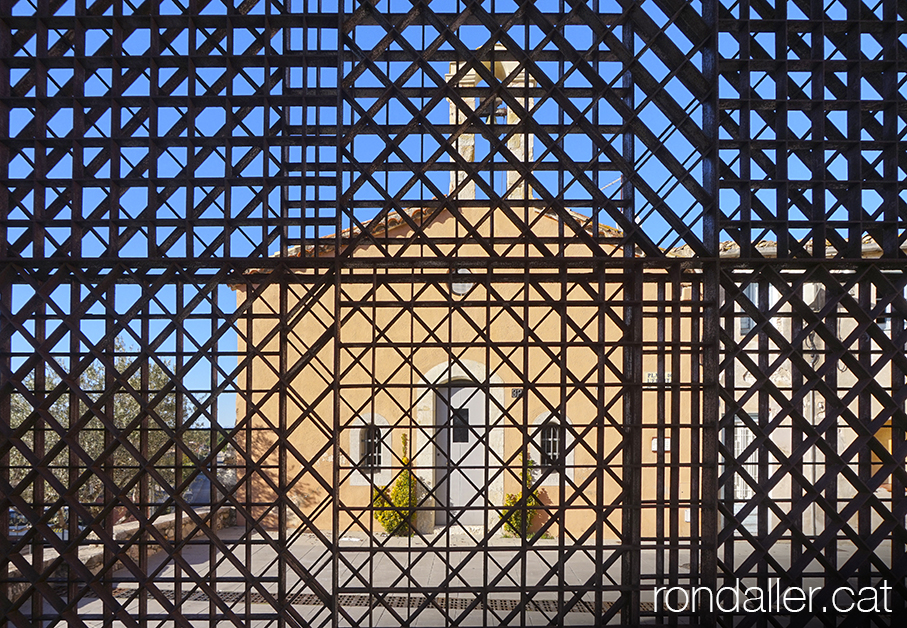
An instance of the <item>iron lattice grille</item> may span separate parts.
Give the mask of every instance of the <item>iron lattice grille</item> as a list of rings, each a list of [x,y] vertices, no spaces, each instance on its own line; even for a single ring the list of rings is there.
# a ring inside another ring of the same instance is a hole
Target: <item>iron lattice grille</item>
[[[834,587],[892,585],[892,614],[861,614],[866,625],[889,625],[904,609],[904,150],[904,7],[897,2],[456,2],[191,3],[0,2],[0,257],[0,426],[1,615],[3,623],[371,625],[682,623],[775,625],[789,620],[745,613],[673,612],[651,602],[654,587],[791,584],[822,586],[825,605]],[[385,505],[401,479],[414,495],[413,537],[382,536],[409,507]],[[541,469],[544,424],[554,416],[562,427],[558,469]],[[855,619],[817,611],[793,619],[837,626]],[[363,473],[359,463],[372,445],[380,448],[380,466]],[[380,443],[361,439],[369,425],[382,431]]]
[[[721,124],[721,229],[739,252],[739,263],[723,265],[721,396],[721,486],[720,579],[748,578],[764,586],[768,578],[780,573],[783,581],[824,587],[815,606],[831,608],[833,589],[893,586],[887,613],[861,614],[865,625],[881,625],[904,613],[903,528],[904,228],[905,205],[902,132],[905,113],[903,58],[904,7],[894,3],[834,3],[822,8],[802,1],[774,5],[751,3],[732,8],[719,23],[719,37],[724,39],[719,67]],[[734,20],[748,20],[748,33],[732,27]]]

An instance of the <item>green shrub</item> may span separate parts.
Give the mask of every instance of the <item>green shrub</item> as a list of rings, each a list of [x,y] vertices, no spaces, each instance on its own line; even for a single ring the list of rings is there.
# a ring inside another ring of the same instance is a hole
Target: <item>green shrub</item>
[[[372,503],[374,508],[375,516],[389,535],[396,536],[411,536],[414,532],[414,521],[416,510],[418,481],[412,469],[411,462],[407,454],[407,438],[404,433],[402,440],[402,468],[392,486],[388,486],[381,489],[374,488]]]
[[[523,466],[523,457],[521,454],[520,461],[522,468],[522,489],[519,494],[509,493],[505,496],[501,518],[504,522],[504,528],[505,536],[524,537],[528,536],[534,519],[541,504],[536,492],[531,489],[534,462],[530,457]]]

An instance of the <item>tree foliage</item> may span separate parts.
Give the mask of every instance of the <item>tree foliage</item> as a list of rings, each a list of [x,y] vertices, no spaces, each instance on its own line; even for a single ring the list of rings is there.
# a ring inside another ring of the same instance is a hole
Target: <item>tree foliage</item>
[[[78,375],[47,368],[41,386],[33,371],[11,397],[11,426],[13,433],[8,461],[11,485],[28,502],[33,503],[38,495],[35,488],[41,486],[44,506],[55,504],[62,518],[59,489],[70,491],[76,487],[79,501],[95,510],[107,500],[138,500],[141,484],[137,478],[148,473],[148,500],[153,502],[172,492],[176,475],[177,451],[172,436],[178,421],[188,421],[193,407],[185,396],[181,399],[182,417],[177,414],[178,395],[173,389],[169,363],[160,364],[149,358],[138,357],[124,342],[118,340],[108,362],[95,361]],[[49,470],[57,484],[33,470],[37,466]],[[147,363],[134,368],[135,359],[148,359]],[[193,432],[184,432],[183,441]],[[71,404],[76,404],[76,412],[71,412]]]
[[[407,448],[407,437],[404,433],[402,437],[402,467],[393,485],[382,488],[375,488],[373,492],[373,504],[375,511],[375,516],[389,535],[396,536],[411,536],[414,532],[414,518],[416,514],[418,481],[413,471]]]
[[[529,457],[523,465],[523,457],[521,453],[520,462],[522,467],[521,476],[521,490],[520,494],[508,493],[505,497],[503,511],[500,518],[504,521],[505,535],[517,537],[527,537],[541,503],[536,491],[532,490],[534,461]]]

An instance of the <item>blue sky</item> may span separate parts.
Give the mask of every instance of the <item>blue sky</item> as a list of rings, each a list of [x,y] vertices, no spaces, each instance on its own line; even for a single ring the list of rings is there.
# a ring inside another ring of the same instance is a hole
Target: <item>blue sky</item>
[[[301,226],[313,200],[335,203],[337,187],[290,185],[288,194],[306,207],[288,209],[287,216],[300,222],[288,230],[290,242],[275,241],[262,250],[280,213],[280,189],[265,192],[260,180],[278,175],[283,152],[275,145],[251,157],[240,178],[214,197],[201,214],[191,217],[187,208],[200,207],[250,153],[280,116],[279,106],[254,108],[232,132],[231,145],[216,139],[242,108],[225,100],[200,102],[196,99],[224,76],[228,55],[242,54],[261,33],[252,28],[235,30],[223,50],[208,54],[211,67],[199,67],[194,78],[181,80],[167,100],[129,134],[130,144],[81,184],[81,216],[107,206],[103,219],[86,226],[79,253],[85,257],[104,257],[110,236],[124,237],[130,226],[141,225],[117,255],[142,260],[191,221],[193,229],[169,244],[166,257],[210,257],[214,268],[221,257],[246,258],[279,252],[281,244],[294,245],[304,233]],[[638,85],[634,88],[635,114],[657,140],[652,148],[635,138],[634,172],[698,238],[702,234],[701,204],[650,149],[663,147],[687,169],[693,181],[702,182],[701,153]],[[73,184],[79,147],[82,165],[91,163],[121,132],[110,110],[87,127],[78,144],[39,182],[44,199],[30,191],[9,214],[9,241],[31,238],[33,216]],[[92,106],[115,96],[125,99],[120,125],[135,115],[160,86],[179,73],[183,58],[191,53],[189,33],[184,31],[160,53],[156,77],[149,68],[119,93],[113,67],[94,69],[76,91]],[[637,37],[638,73],[648,73],[697,126],[702,123],[702,108],[693,94],[641,39]],[[378,168],[374,180],[404,207],[417,206],[448,189],[449,171],[429,172],[423,180],[403,192],[413,174]],[[561,123],[566,104],[576,107],[589,123],[622,124],[621,116],[607,100],[576,97],[568,103],[554,98],[536,99],[532,116],[540,125]],[[611,198],[620,199],[619,170],[602,164],[591,137],[580,131],[563,138],[563,150],[575,164],[598,160],[585,174]],[[565,170],[536,172],[540,185],[570,208],[588,215],[591,211],[591,193]],[[211,376],[212,359],[228,372],[235,367],[236,334],[230,331],[185,379],[190,388],[204,392],[217,385],[219,375]],[[280,34],[267,40],[274,60],[298,50],[333,52],[340,46],[336,31],[293,28],[288,51]],[[342,189],[361,177],[354,163],[371,164],[386,146],[378,136],[364,133],[343,141]],[[636,195],[636,213],[647,234],[663,248],[683,244],[683,236],[673,231],[641,193]],[[334,175],[318,165],[338,158],[336,145],[290,149],[289,161],[311,176]],[[289,86],[310,90],[336,88],[338,78],[335,66],[291,69]],[[419,165],[439,149],[439,141],[426,133],[400,138],[400,153],[386,158],[391,164],[407,157]],[[564,88],[590,87],[590,81],[576,67],[541,60],[536,78],[556,81]],[[184,327],[187,336],[206,339],[223,319],[203,298]],[[287,106],[291,124],[332,125],[338,121],[335,106]],[[42,253],[27,245],[22,255],[46,255],[72,235],[69,219],[76,217],[66,205],[47,228],[48,243]],[[251,67],[229,81],[228,92],[236,98],[254,94],[268,81],[264,67]],[[432,43],[439,32],[430,26],[411,26],[388,48],[392,51],[421,50]],[[21,148],[10,162],[10,178],[31,186],[39,145]],[[358,25],[344,44],[350,59],[357,48],[369,50],[387,34],[382,26]],[[73,137],[73,108],[47,112],[47,137]],[[75,78],[70,51],[50,69],[45,91],[51,94]],[[35,104],[20,99],[10,111],[10,132],[14,138],[36,120]],[[407,124],[414,116],[402,102],[393,99],[374,116],[378,124]],[[596,47],[593,28],[572,24],[563,31],[569,43],[582,53]],[[151,30],[140,27],[123,40],[124,56],[145,56],[152,38]],[[369,220],[383,205],[381,192],[367,183],[356,192],[356,201],[376,201],[358,211],[357,219]],[[466,25],[456,33],[466,47],[476,50],[494,38],[485,26]],[[104,336],[103,311],[96,304],[81,323],[80,330],[91,343]],[[449,70],[449,61],[429,61],[431,72],[418,70],[405,83],[405,87],[432,87],[431,71],[442,78]],[[541,27],[515,25],[506,32],[519,44],[534,47],[545,37]],[[376,101],[373,96],[344,101],[340,119],[350,125]],[[790,179],[809,182],[811,169],[793,154],[780,155],[769,149],[770,157],[786,160]],[[620,88],[623,64],[606,60],[594,68],[609,89]],[[174,286],[163,287],[151,309],[168,318],[178,310]],[[821,200],[805,189],[807,199],[826,205],[829,219],[848,219],[848,212],[828,189]],[[788,128],[799,137],[812,140],[810,121],[803,111],[786,111]],[[824,154],[830,178],[847,181],[847,160],[833,149]],[[115,304],[122,314],[141,296],[136,286],[117,285]],[[739,215],[740,193],[725,188],[720,194],[721,211],[733,218]],[[770,76],[754,73],[750,80],[760,98],[775,98],[775,86]],[[774,139],[774,130],[754,111],[749,121],[753,139]],[[175,191],[154,211],[155,233],[144,222],[151,197],[175,186]],[[321,0],[295,1],[293,11],[334,11],[338,3]],[[111,33],[102,28],[89,32],[84,45],[89,56],[107,42]],[[394,81],[410,68],[410,61],[380,62],[378,70]],[[448,102],[442,98],[426,113],[430,124],[448,124]],[[777,191],[770,186],[753,193],[773,215],[780,200]],[[225,315],[235,307],[235,295],[224,285],[215,288],[219,307]],[[10,308],[18,312],[35,293],[30,286],[16,286]],[[733,58],[740,46],[730,33],[720,33],[719,45],[722,56]],[[882,195],[865,185],[860,199],[870,213],[882,204]],[[862,54],[871,60],[882,51],[874,35],[861,35]],[[383,87],[381,76],[366,70],[353,84],[357,88]],[[222,394],[217,403],[223,420],[232,424],[234,396]],[[410,0],[383,0],[377,10],[406,12],[412,8]],[[68,288],[59,288],[47,297],[65,312],[70,306]],[[430,7],[437,12],[459,12],[463,5],[455,0],[435,0]],[[683,52],[694,47],[673,24],[666,32]],[[845,131],[847,111],[829,111],[826,124]],[[191,127],[169,141],[158,140],[187,118],[192,104]],[[740,174],[739,153],[726,149],[720,156],[733,173]],[[559,161],[538,139],[534,146],[536,160],[547,163]],[[165,358],[175,352],[176,334],[167,333],[158,353]],[[516,2],[499,0],[487,6],[502,14],[516,10]],[[29,62],[10,70],[13,86],[28,76]],[[880,97],[864,76],[860,84],[861,98],[872,100]],[[722,79],[719,85],[720,98],[739,98],[734,86]],[[185,10],[178,2],[162,1],[161,14],[181,14]],[[30,38],[18,56],[25,59],[36,54],[37,37]],[[25,359],[33,348],[18,334],[13,346]],[[649,1],[645,12],[659,24],[670,21]],[[825,8],[831,18],[847,16],[843,4],[832,2]],[[21,1],[13,6],[13,15],[32,15],[35,6]],[[769,51],[775,48],[772,33],[759,33],[755,40]],[[808,91],[810,75],[794,72],[788,76]],[[202,14],[225,14],[225,4],[212,1]],[[150,321],[152,339],[166,328],[167,320]],[[605,134],[612,147],[623,153],[622,135]],[[599,2],[600,12],[620,12],[619,2]],[[158,182],[149,181],[149,170],[131,171],[149,159]],[[556,0],[541,0],[534,5],[541,11],[557,9]],[[477,159],[489,151],[488,139],[477,139]],[[74,15],[75,3],[69,0],[56,15]],[[67,335],[54,350],[65,356],[70,347]],[[788,19],[805,19],[789,2]],[[751,179],[769,178],[750,163]],[[904,116],[897,117],[897,136],[905,135]],[[53,29],[48,34],[51,46],[64,33]],[[197,289],[188,285],[183,298],[190,303]],[[878,160],[880,151],[864,150],[865,159]],[[732,16],[739,17],[740,3],[729,3]],[[701,69],[702,57],[697,52],[689,62]],[[421,110],[429,100],[411,99],[411,104]],[[351,60],[342,69],[347,76],[357,67]],[[827,43],[829,58],[844,58]],[[790,206],[791,220],[807,219]],[[603,211],[601,222],[614,225],[613,218]],[[235,218],[251,207],[244,225]],[[222,246],[213,245],[226,231],[230,232]],[[768,230],[753,238],[776,239]],[[794,236],[806,236],[807,228],[791,230]],[[34,331],[34,322],[25,322],[24,334]],[[348,14],[359,4],[344,0]],[[320,226],[318,235],[328,235],[334,229]],[[258,3],[252,13],[263,11],[266,3]],[[270,91],[281,96],[282,84]],[[37,86],[24,95],[37,96]],[[207,31],[197,32],[199,44]],[[738,111],[729,113],[740,124]],[[452,50],[446,41],[439,49]],[[873,139],[864,131],[860,139]]]

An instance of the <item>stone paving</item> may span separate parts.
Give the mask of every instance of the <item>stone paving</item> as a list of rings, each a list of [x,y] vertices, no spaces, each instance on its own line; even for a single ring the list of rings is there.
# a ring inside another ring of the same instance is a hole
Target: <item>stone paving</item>
[[[595,625],[595,583],[603,584],[602,609],[606,612],[619,593],[613,590],[620,582],[620,546],[598,548],[559,547],[557,539],[539,539],[530,551],[521,554],[518,539],[493,538],[482,551],[470,556],[477,540],[466,534],[441,534],[429,542],[377,537],[370,544],[361,534],[341,538],[341,551],[334,557],[314,534],[297,535],[285,553],[255,534],[247,538],[239,527],[220,530],[219,537],[230,551],[225,555],[206,541],[184,547],[178,562],[162,552],[152,557],[149,566],[159,597],[150,596],[142,610],[136,597],[137,584],[124,569],[114,573],[115,596],[133,618],[139,613],[149,616],[148,625],[175,626],[170,604],[181,596],[181,615],[191,625],[280,626],[277,615],[286,620],[285,626],[332,626],[331,604],[336,604],[339,626],[440,626],[454,624],[465,626],[506,625]],[[77,610],[89,625],[130,625],[128,620],[99,621],[104,612],[101,601],[95,596],[81,600]],[[654,572],[659,555],[654,550],[642,552],[642,572]],[[643,609],[651,609],[652,592],[642,591]],[[688,557],[681,555],[680,573],[689,572]],[[782,552],[776,558],[783,569],[788,565]],[[285,575],[283,591],[279,584],[281,569]],[[336,570],[338,587],[336,595],[333,575]],[[596,577],[596,564],[605,566]],[[485,597],[476,596],[482,589],[488,591]],[[380,602],[368,594],[380,594]],[[200,579],[206,587],[195,586]]]

